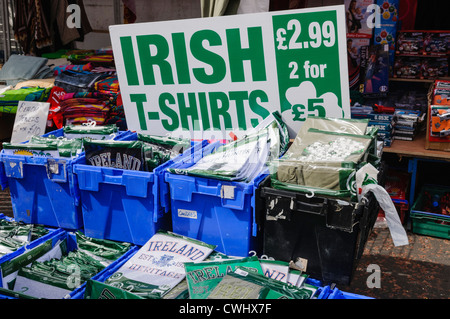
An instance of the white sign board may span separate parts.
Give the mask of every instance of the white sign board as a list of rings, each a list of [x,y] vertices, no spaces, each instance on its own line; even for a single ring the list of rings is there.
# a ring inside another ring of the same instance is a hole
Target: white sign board
[[[19,101],[15,118],[11,139],[11,143],[21,143],[29,140],[32,136],[44,134],[46,126],[50,103],[44,102],[23,101]]]
[[[295,136],[307,116],[350,117],[350,110],[346,45],[345,10],[343,5],[325,7],[216,17],[120,25],[110,26],[111,39],[128,128],[145,134],[181,136],[197,139],[231,139],[230,135],[242,136],[244,132],[254,127],[272,112],[278,111],[289,128],[291,138]]]

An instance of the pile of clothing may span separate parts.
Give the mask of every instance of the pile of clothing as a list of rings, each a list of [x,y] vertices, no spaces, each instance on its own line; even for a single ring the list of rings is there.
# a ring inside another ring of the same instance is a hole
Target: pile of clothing
[[[48,129],[59,129],[66,125],[94,122],[98,125],[108,125],[115,124],[123,131],[127,130],[122,100],[120,94],[119,82],[114,64],[112,49],[101,49],[99,50],[60,50],[51,54],[45,54],[41,57],[12,55],[0,71],[0,82],[4,82],[0,89],[0,112],[11,113],[16,113],[19,101],[37,101],[50,103],[47,125]]]
[[[101,50],[74,50],[66,52],[64,57],[73,63],[67,65],[59,66],[55,66],[55,86],[63,90],[56,89],[52,97],[50,109],[51,119],[57,128],[70,124],[79,124],[94,121],[99,125],[116,124],[123,130],[127,130],[117,74],[115,68],[110,63],[114,64],[111,49],[103,49]]]

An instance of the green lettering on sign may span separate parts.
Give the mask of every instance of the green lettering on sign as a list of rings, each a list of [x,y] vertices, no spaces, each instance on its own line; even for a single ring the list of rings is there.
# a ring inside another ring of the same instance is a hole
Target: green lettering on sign
[[[258,100],[262,102],[268,102],[269,100],[268,96],[267,95],[264,91],[260,90],[255,90],[250,93],[249,98],[249,102],[250,108],[255,114],[259,115],[263,119],[270,115],[270,112],[258,103]],[[256,127],[259,123],[260,122],[256,119],[251,119],[251,123],[253,127]]]
[[[191,117],[192,121],[192,126],[195,131],[199,130],[199,119],[197,109],[197,104],[196,100],[195,93],[188,93],[189,108],[186,106],[186,102],[183,93],[178,93],[177,96],[179,109],[180,113],[179,113],[181,121],[181,125],[183,129],[188,130],[190,129],[189,124],[188,117]]]
[[[161,122],[164,128],[168,131],[173,131],[179,127],[179,121],[177,113],[166,104],[167,102],[171,104],[175,104],[175,100],[173,96],[169,93],[162,93],[159,97],[159,106],[162,113],[169,117],[172,121],[172,123],[165,119],[161,120]]]
[[[245,113],[244,104],[244,100],[248,100],[248,92],[244,91],[238,91],[234,92],[229,92],[229,96],[230,100],[234,100],[236,105],[236,109],[238,122],[238,126],[240,130],[245,130],[247,129]]]
[[[146,96],[145,94],[130,94],[130,101],[136,103],[140,127],[143,130],[147,130],[146,119],[145,120],[144,108],[143,103],[147,101]]]
[[[262,36],[262,31],[261,27],[250,27],[248,30],[248,36],[249,48],[242,48],[240,33],[238,28],[226,30],[227,44],[230,66],[230,71],[232,82],[245,82],[244,65],[243,61],[247,60],[250,61],[252,73],[252,81],[266,81],[266,73],[264,55],[264,46]]]
[[[211,113],[212,119],[213,129],[217,130],[221,130],[220,116],[224,121],[224,128],[228,130],[233,129],[232,122],[230,115],[228,112],[229,106],[229,102],[228,97],[225,93],[221,92],[210,92],[209,95]],[[218,107],[220,103],[221,107]]]
[[[139,85],[139,83],[136,65],[135,57],[133,48],[132,43],[132,38],[129,36],[125,37],[121,37],[120,39],[122,52],[127,80],[128,85],[132,86],[133,85]]]
[[[223,44],[219,34],[211,30],[200,30],[193,34],[190,41],[190,47],[192,55],[198,60],[210,65],[213,70],[211,74],[207,74],[204,68],[193,68],[193,74],[198,81],[205,84],[209,84],[218,83],[223,80],[226,74],[226,67],[225,62],[221,56],[204,48],[203,44],[206,39],[210,46],[219,46]]]
[[[172,69],[170,64],[167,60],[169,53],[169,47],[165,38],[160,35],[155,34],[151,35],[144,35],[136,36],[139,54],[144,85],[156,85],[155,77],[154,66],[158,66],[160,71],[162,83],[165,84],[174,84]],[[156,49],[156,54],[152,55],[151,52],[151,46]]]
[[[191,84],[189,69],[185,38],[183,33],[173,33],[172,38],[175,60],[178,82],[180,84]]]

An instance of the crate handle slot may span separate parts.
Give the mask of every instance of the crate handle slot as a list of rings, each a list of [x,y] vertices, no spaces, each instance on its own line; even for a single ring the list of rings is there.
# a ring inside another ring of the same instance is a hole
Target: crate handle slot
[[[325,198],[324,197],[323,202],[317,203],[310,203],[299,200],[292,200],[292,210],[300,212],[310,213],[315,214],[324,215],[324,209],[327,205],[327,199]]]

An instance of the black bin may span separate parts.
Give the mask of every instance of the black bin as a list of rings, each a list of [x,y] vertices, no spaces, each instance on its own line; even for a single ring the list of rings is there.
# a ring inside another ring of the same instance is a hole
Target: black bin
[[[346,285],[350,283],[356,265],[363,253],[365,244],[376,220],[379,210],[379,206],[375,197],[371,192],[367,193],[359,203],[316,195],[311,197],[299,192],[275,189],[268,186],[263,186],[258,189],[260,211],[259,222],[262,226],[263,232],[263,254],[278,260],[289,262],[298,263],[299,257],[307,261],[305,272],[313,278],[322,280],[325,285],[333,283]],[[264,183],[270,186],[270,179]]]

